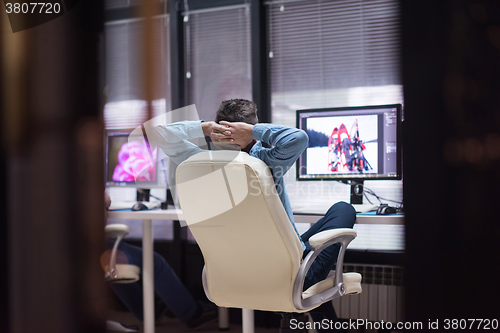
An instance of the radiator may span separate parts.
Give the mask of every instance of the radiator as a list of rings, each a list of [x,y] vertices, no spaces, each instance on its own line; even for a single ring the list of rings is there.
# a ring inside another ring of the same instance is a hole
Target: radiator
[[[338,317],[342,319],[366,319],[373,322],[380,321],[396,323],[404,320],[404,287],[402,283],[402,268],[395,266],[344,264],[344,272],[359,272],[362,276],[362,293],[355,295],[349,295],[335,299],[332,301]]]

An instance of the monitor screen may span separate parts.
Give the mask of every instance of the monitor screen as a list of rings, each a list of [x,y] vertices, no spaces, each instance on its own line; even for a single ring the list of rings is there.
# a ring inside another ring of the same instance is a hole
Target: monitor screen
[[[158,176],[157,171],[157,158],[158,160],[157,148],[151,149],[143,136],[131,136],[132,130],[120,130],[118,131],[108,131],[105,136],[106,140],[106,186],[121,186],[148,187],[156,185]]]
[[[401,179],[401,104],[388,105],[298,110],[296,115],[297,127],[307,132],[309,139],[309,145],[297,161],[297,180],[364,180],[387,179]]]

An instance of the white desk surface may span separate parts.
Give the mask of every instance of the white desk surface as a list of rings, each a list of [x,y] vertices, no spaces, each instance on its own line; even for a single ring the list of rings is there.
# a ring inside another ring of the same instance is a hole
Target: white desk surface
[[[404,225],[404,214],[384,215],[377,215],[374,213],[358,213],[357,215],[356,224],[374,224],[397,225]],[[294,217],[295,223],[306,223],[313,224],[317,222],[324,214],[311,213],[313,214],[299,213],[294,213]]]
[[[108,218],[134,219],[168,220],[184,220],[183,214],[180,210],[172,209],[163,210],[159,209],[152,209],[154,210],[134,211],[126,210],[112,211],[108,211]],[[361,224],[379,224],[400,225],[404,225],[404,214],[384,215],[376,215],[372,212],[370,213],[358,213],[356,223]],[[313,224],[324,215],[316,211],[308,212],[301,209],[301,213],[294,213],[294,218],[296,223],[308,223]]]
[[[183,216],[182,211],[174,209],[160,210],[162,209],[154,209],[150,210],[136,211],[126,210],[122,210],[108,211],[108,218],[129,219],[139,219],[162,220],[184,220]]]

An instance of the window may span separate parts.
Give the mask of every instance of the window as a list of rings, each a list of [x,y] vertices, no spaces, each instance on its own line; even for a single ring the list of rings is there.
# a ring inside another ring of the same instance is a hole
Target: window
[[[106,129],[128,129],[137,127],[147,120],[147,109],[146,98],[143,86],[143,62],[144,20],[140,16],[140,11],[138,6],[142,4],[143,0],[106,0],[105,7],[107,16],[114,19],[105,22],[103,56],[104,63],[103,70],[105,90],[107,94],[104,109],[104,120]],[[153,16],[153,48],[152,53],[154,70],[153,97],[152,95],[153,117],[170,110],[171,102],[169,25],[169,16],[166,12],[166,0],[156,0],[157,7],[157,15]],[[114,201],[136,201],[136,189],[129,187],[110,187],[106,189]],[[166,194],[164,189],[152,189],[152,194],[161,198],[165,198]],[[156,238],[159,233],[155,232]],[[132,223],[129,219],[128,223]]]
[[[399,34],[399,13],[398,2],[393,0],[357,1],[318,1],[269,1],[266,8],[268,26],[269,68],[273,122],[295,125],[295,110],[299,109],[341,106],[355,106],[381,104],[402,103],[402,82],[400,73]]]
[[[187,104],[195,104],[200,118],[209,121],[214,119],[216,111],[221,101],[233,98],[239,98],[252,99],[250,36],[250,14],[249,5],[239,5],[197,10],[184,13],[184,40],[185,74]]]
[[[143,0],[105,0],[105,8],[106,10],[115,9],[119,9],[129,7],[137,6],[143,3]],[[154,0],[154,2],[166,4],[167,0]]]
[[[124,20],[105,22],[105,78],[107,97],[104,113],[104,117],[106,128],[133,128],[147,120],[147,107],[145,94],[143,88],[143,46],[144,34],[143,29],[144,23],[143,19],[137,18]],[[155,71],[153,98],[153,117],[167,111],[170,107],[170,90],[169,73],[170,69],[169,58],[168,26],[169,20],[167,15],[153,17],[153,38],[154,42],[153,53],[153,60]]]
[[[271,106],[273,123],[295,126],[295,111],[301,109],[403,103],[403,93],[399,47],[400,43],[400,29],[398,0],[369,0],[328,1],[324,0],[304,1],[291,0],[289,1],[266,1],[269,85],[271,90]],[[318,203],[318,199],[325,203],[332,203],[341,200],[348,200],[350,187],[334,182],[295,182],[295,169],[291,169],[286,175],[287,188],[292,204]],[[381,197],[399,201],[403,199],[401,181],[370,181],[365,184]],[[378,204],[377,200],[370,196],[373,203]]]

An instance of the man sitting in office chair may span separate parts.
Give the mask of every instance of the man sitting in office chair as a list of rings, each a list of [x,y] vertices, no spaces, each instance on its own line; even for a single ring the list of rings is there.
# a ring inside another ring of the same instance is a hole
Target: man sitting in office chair
[[[164,310],[168,310],[181,322],[190,328],[197,328],[208,322],[217,318],[216,306],[211,303],[204,303],[196,301],[177,276],[166,260],[162,256],[155,252],[154,255],[154,289],[156,294],[162,302],[155,305],[155,317],[159,317]],[[140,320],[143,321],[143,294],[140,281],[128,284],[111,283],[111,288],[127,308],[131,312]],[[142,248],[131,245],[124,242],[120,242],[119,251],[117,257],[117,263],[126,263],[142,267],[142,259],[143,257]],[[111,201],[109,195],[105,192],[105,207],[109,208]],[[110,250],[113,246],[114,240],[106,239],[106,247]],[[109,257],[104,261],[109,263]]]
[[[287,126],[263,123],[258,124],[257,109],[255,102],[242,99],[235,99],[222,102],[217,111],[215,121],[208,122],[198,121],[186,121],[170,124],[157,126],[150,136],[165,153],[177,164],[203,150],[187,140],[205,136],[209,136],[216,147],[220,149],[227,149],[231,145],[246,152],[251,156],[261,159],[268,165],[273,175],[276,189],[291,222],[301,241],[305,257],[311,249],[308,240],[312,235],[325,230],[339,228],[352,228],[356,219],[355,210],[351,205],[344,202],[339,202],[331,206],[325,215],[307,231],[303,235],[299,235],[295,226],[292,210],[283,179],[284,175],[306,148],[308,143],[308,136],[304,131]],[[334,244],[320,253],[307,273],[304,290],[325,278],[335,265],[340,248],[340,244]],[[319,322],[325,318],[333,321],[337,319],[332,303],[327,302],[310,312],[314,321]]]

